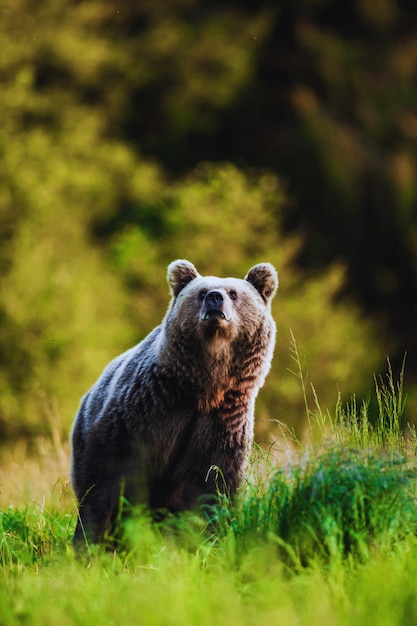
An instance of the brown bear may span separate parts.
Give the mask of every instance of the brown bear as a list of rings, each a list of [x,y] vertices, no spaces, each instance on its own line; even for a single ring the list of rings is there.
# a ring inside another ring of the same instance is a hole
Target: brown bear
[[[271,315],[270,304],[278,286],[277,272],[270,263],[261,263],[251,268],[244,279],[201,276],[190,261],[176,260],[168,266],[168,278],[173,298],[161,324],[140,343],[112,361],[82,400],[72,431],[72,482],[80,507],[74,542],[102,540],[105,535],[113,533],[121,496],[132,504],[145,503],[154,511],[161,510],[176,512],[192,507],[203,497],[223,488],[233,495],[239,483],[253,438],[254,402],[270,368],[275,340],[275,324]],[[217,484],[212,468],[220,468],[221,480]]]

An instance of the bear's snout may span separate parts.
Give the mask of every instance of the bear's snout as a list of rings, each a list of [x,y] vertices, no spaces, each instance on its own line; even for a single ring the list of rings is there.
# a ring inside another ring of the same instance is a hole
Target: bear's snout
[[[221,292],[213,290],[208,292],[205,297],[205,301],[208,307],[211,307],[216,308],[224,302],[224,298]]]
[[[203,321],[220,320],[230,320],[230,315],[227,313],[225,305],[225,297],[220,291],[216,290],[211,290],[206,294],[204,298],[203,305],[201,313],[201,318]]]

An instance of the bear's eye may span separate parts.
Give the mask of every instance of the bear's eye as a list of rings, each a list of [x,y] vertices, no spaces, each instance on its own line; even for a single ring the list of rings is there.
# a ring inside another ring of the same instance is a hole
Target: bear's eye
[[[198,297],[200,300],[204,300],[204,299],[207,294],[207,289],[203,289],[199,291]]]
[[[237,298],[237,292],[234,290],[230,290],[229,292],[229,296],[232,300],[236,300]]]

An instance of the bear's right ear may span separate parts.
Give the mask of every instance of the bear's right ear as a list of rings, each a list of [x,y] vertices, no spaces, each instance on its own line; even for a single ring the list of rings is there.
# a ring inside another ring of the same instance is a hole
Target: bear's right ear
[[[167,275],[173,296],[176,297],[185,286],[191,281],[199,276],[199,275],[194,265],[190,262],[186,260],[177,260],[170,263],[168,267],[168,273]]]

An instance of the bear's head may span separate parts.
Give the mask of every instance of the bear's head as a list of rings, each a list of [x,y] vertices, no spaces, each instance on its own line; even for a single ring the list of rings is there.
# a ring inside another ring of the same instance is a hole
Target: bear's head
[[[162,326],[160,342],[160,360],[170,372],[174,371],[183,380],[191,382],[204,399],[204,406],[218,406],[226,389],[231,385],[237,385],[240,391],[260,388],[270,367],[275,341],[275,324],[271,314],[271,302],[278,286],[277,272],[270,263],[261,263],[251,268],[244,279],[201,276],[191,262],[177,259],[168,266],[168,280],[172,294],[172,299]]]
[[[271,322],[270,305],[278,286],[277,272],[270,263],[261,263],[251,268],[244,279],[230,278],[220,278],[212,276],[201,276],[193,264],[185,260],[176,260],[168,266],[168,279],[173,297],[169,313],[170,320],[179,331],[208,338],[223,338],[230,341],[240,335],[250,338],[265,324]]]

